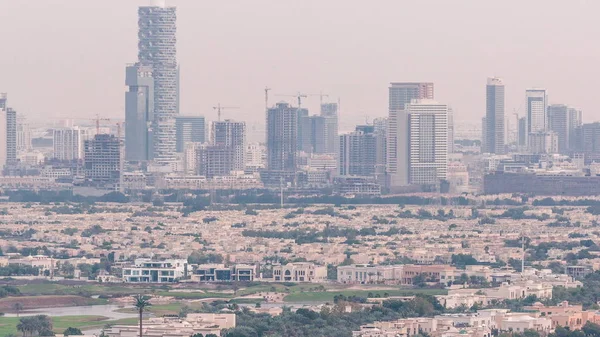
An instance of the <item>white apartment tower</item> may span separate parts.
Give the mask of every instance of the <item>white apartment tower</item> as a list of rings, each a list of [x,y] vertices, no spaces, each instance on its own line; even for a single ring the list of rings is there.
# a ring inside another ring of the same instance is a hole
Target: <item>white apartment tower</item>
[[[78,127],[71,128],[55,129],[53,133],[53,140],[54,158],[67,161],[78,160],[83,159],[84,151],[84,142],[86,135],[85,130],[81,129]]]
[[[389,183],[390,187],[405,186],[409,184],[408,154],[409,154],[409,139],[408,114],[406,110],[406,105],[410,103],[414,99],[434,99],[434,87],[433,83],[405,83],[391,83],[389,89],[389,112],[387,134],[387,169],[389,176]]]
[[[499,78],[488,78],[486,89],[486,115],[484,121],[485,125],[483,125],[482,137],[486,137],[481,142],[486,146],[482,148],[482,152],[487,153],[504,154],[505,150],[505,89],[503,81]]]
[[[547,113],[548,101],[546,89],[533,88],[535,89],[526,89],[526,138],[531,134],[538,133],[543,133],[547,131],[548,125]]]
[[[414,100],[405,107],[409,115],[409,161],[410,183],[416,185],[438,185],[441,180],[447,179],[448,155],[448,106],[437,102],[433,100]]]

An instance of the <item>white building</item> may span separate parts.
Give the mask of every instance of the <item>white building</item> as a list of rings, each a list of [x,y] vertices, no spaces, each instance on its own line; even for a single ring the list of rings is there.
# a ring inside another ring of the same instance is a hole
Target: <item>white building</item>
[[[123,281],[130,283],[167,283],[174,282],[188,275],[188,265],[187,260],[182,259],[159,261],[155,261],[151,259],[136,259],[133,265],[123,267]]]
[[[195,313],[187,315],[183,320],[177,317],[171,317],[151,318],[143,323],[143,335],[155,337],[187,337],[198,334],[206,335],[213,334],[220,336],[221,330],[234,328],[236,325],[236,315],[233,313]],[[105,331],[106,336],[111,337],[135,337],[139,335],[139,326],[135,325],[115,325]]]
[[[86,134],[84,130],[77,127],[69,128],[55,129],[53,134],[54,158],[61,160],[65,160],[70,161],[83,159],[84,147],[83,146]]]
[[[547,130],[548,123],[547,122],[547,113],[548,99],[546,90],[541,88],[526,89],[526,121],[526,144],[530,143],[527,140],[530,134],[543,133]]]
[[[409,116],[409,174],[409,180],[411,184],[422,185],[437,185],[440,181],[447,179],[448,159],[448,106],[432,100],[414,100],[406,106]]]
[[[402,276],[403,265],[390,265],[382,266],[353,264],[355,265],[339,266],[337,272],[337,280],[339,283],[354,284],[387,283],[400,283]]]

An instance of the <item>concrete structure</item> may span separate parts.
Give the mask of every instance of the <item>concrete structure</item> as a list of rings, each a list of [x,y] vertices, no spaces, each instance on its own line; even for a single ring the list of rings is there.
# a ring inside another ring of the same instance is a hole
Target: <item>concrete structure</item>
[[[133,265],[124,266],[122,272],[124,282],[131,283],[172,283],[177,281],[188,276],[188,265],[187,260],[180,259],[174,260],[157,261],[150,259],[141,259],[136,259]]]
[[[6,166],[13,166],[17,164],[17,112],[11,108],[7,108],[6,111]]]
[[[547,119],[547,113],[548,101],[546,89],[539,89],[526,89],[526,100],[525,104],[526,110],[526,117],[527,129],[526,138],[531,134],[543,133],[547,131],[548,122]]]
[[[308,153],[313,153],[320,154],[327,153],[327,139],[326,128],[328,127],[326,123],[327,119],[321,116],[301,116],[298,121],[299,125],[298,144],[298,150]]]
[[[53,134],[53,157],[60,160],[70,161],[83,159],[84,151],[84,142],[86,135],[86,131],[77,127],[72,128],[54,129]]]
[[[190,142],[197,143],[203,143],[207,142],[207,130],[205,118],[204,116],[176,116],[176,144],[177,152],[184,152],[186,144]]]
[[[486,89],[486,115],[483,135],[485,147],[481,152],[488,153],[502,154],[505,153],[505,88],[502,80],[498,78],[488,78]]]
[[[176,137],[175,118],[179,112],[179,72],[176,55],[176,8],[168,6],[143,6],[138,9],[139,21],[139,28],[138,59],[140,64],[151,66],[154,80],[154,117],[152,126],[153,158],[158,164],[170,164],[176,160]]]
[[[312,263],[304,262],[298,262],[294,263],[289,263],[285,265],[273,265],[273,281],[280,282],[306,282],[319,283],[327,281],[327,267],[323,266],[318,266]]]
[[[86,183],[93,186],[119,189],[123,162],[122,157],[121,140],[112,135],[104,134],[98,134],[93,139],[84,141],[84,168]]]
[[[126,85],[129,88],[125,95],[125,152],[127,161],[140,162],[151,160],[153,155],[152,134],[152,126],[154,119],[154,97],[155,91],[154,84],[153,69],[151,65],[137,64],[126,66]]]
[[[211,136],[211,144],[215,146],[224,148],[228,150],[231,156],[231,171],[244,171],[245,165],[246,139],[246,127],[245,122],[238,122],[230,120],[221,121],[213,122]]]
[[[273,108],[268,109],[267,114],[267,170],[274,171],[295,172],[297,168],[296,154],[297,148],[297,108],[291,107],[288,103],[280,102]]]
[[[545,131],[547,132],[529,133],[528,136],[528,148],[530,153],[535,154],[554,154],[559,152],[560,145],[558,136],[555,132],[551,131]]]
[[[405,107],[414,99],[434,99],[434,87],[433,83],[391,83],[389,89],[389,111],[387,135],[387,170],[390,176],[389,184],[392,187],[409,185],[409,169],[408,165],[409,151],[409,141],[408,136],[409,132],[408,115]]]
[[[238,265],[226,266],[222,264],[216,264],[212,265],[208,264],[206,265],[198,265],[195,269],[192,276],[192,280],[198,282],[229,282],[250,281],[254,281],[256,274],[256,266],[246,265]]]
[[[448,106],[431,100],[414,100],[405,107],[409,115],[408,119],[409,123],[409,183],[416,185],[439,185],[440,181],[447,179],[448,151]]]
[[[30,127],[25,117],[21,115],[17,117],[17,151],[20,152],[30,151],[32,148],[32,135]]]
[[[225,176],[230,175],[233,170],[233,158],[234,156],[233,149],[228,147],[203,144],[197,147],[196,158],[196,162],[197,174],[209,178],[217,176]]]

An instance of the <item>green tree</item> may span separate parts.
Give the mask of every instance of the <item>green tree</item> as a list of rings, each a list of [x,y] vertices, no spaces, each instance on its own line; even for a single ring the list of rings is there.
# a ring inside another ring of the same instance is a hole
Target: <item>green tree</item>
[[[81,330],[77,328],[69,327],[63,333],[64,336],[68,336],[83,335],[82,331]]]
[[[143,313],[148,307],[152,305],[149,300],[150,299],[149,297],[139,294],[135,296],[134,297],[134,307],[138,310],[139,316],[139,337],[143,336]]]
[[[19,302],[15,302],[12,307],[15,312],[17,316],[18,318],[20,313],[23,309],[23,305]]]

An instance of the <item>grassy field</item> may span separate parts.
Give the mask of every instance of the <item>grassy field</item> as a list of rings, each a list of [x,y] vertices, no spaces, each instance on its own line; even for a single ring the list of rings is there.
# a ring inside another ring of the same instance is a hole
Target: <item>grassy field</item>
[[[103,316],[65,316],[63,317],[54,317],[52,318],[54,330],[55,333],[61,333],[69,327],[79,328],[81,329],[100,328],[108,324],[137,324],[137,319],[135,318],[118,320],[114,321],[107,320],[107,318]],[[12,334],[20,335],[17,330],[16,327],[20,319],[16,317],[0,317],[0,336],[6,336]]]
[[[47,282],[49,283],[41,283],[22,285],[16,287],[25,295],[128,295],[134,293],[150,293],[161,289],[157,287],[129,287],[113,285],[92,284],[76,285],[74,286]]]
[[[287,295],[284,299],[285,302],[331,302],[334,300],[334,296],[339,295],[351,296],[366,297],[370,294],[382,297],[386,294],[390,296],[413,296],[418,294],[433,295],[439,295],[446,294],[447,291],[440,289],[407,289],[405,290],[353,290],[337,291],[315,292],[297,292]]]

